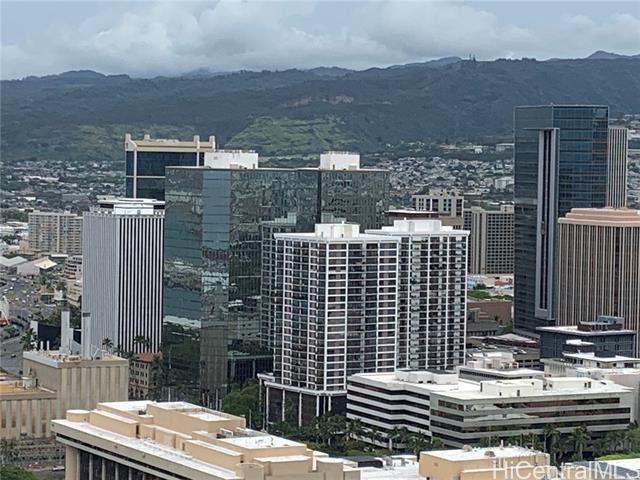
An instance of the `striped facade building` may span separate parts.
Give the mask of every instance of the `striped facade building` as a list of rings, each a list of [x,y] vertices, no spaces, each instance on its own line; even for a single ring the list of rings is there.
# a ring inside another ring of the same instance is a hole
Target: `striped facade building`
[[[274,343],[274,376],[259,374],[266,391],[267,422],[279,422],[295,418],[299,426],[328,411],[344,411],[347,379],[350,375],[366,372],[394,372],[396,365],[396,331],[398,276],[398,240],[385,236],[360,233],[358,224],[316,224],[314,233],[276,233],[274,296],[280,297],[281,307],[274,329],[277,334]]]
[[[32,252],[37,253],[58,253],[72,255],[80,255],[82,252],[82,217],[70,212],[49,212],[35,211],[28,214],[29,234],[29,247]]]
[[[600,315],[623,317],[625,328],[640,332],[640,210],[604,208],[602,209],[574,209],[558,221],[559,242],[558,247],[558,299],[556,316],[558,325],[577,325],[581,321],[594,321]],[[640,351],[637,344],[636,353]]]
[[[627,202],[627,167],[628,145],[628,132],[626,128],[620,127],[609,127],[608,132],[608,174],[607,197],[607,206],[618,208],[625,207]]]
[[[464,211],[464,229],[470,231],[469,242],[469,253],[468,257],[469,273],[474,274],[513,274],[514,262],[514,209],[512,205],[501,205],[499,210],[486,210],[480,207],[472,207]]]
[[[83,285],[82,308],[83,314],[91,316],[90,343],[92,350],[101,348],[105,339],[110,339],[114,347],[135,352],[159,350],[162,318],[163,234],[164,214],[164,202],[145,199],[111,199],[103,200],[99,207],[84,213],[83,250]],[[137,337],[144,337],[148,342],[134,341]]]

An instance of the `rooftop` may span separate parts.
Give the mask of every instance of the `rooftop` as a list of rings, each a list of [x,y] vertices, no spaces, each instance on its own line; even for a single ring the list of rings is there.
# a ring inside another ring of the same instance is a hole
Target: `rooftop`
[[[417,235],[440,234],[453,235],[457,236],[462,235],[469,235],[470,232],[465,230],[456,230],[451,226],[443,226],[441,221],[437,219],[409,219],[405,220],[394,220],[393,226],[384,226],[378,230],[366,230],[369,234],[390,235],[413,234]]]
[[[27,259],[23,257],[19,256],[17,256],[9,258],[2,256],[0,256],[0,266],[6,267],[8,268],[16,266],[21,264],[27,262]]]
[[[192,140],[164,139],[151,138],[151,135],[146,135],[141,139],[133,139],[130,134],[125,134],[125,146],[126,150],[134,150],[139,148],[160,151],[165,151],[173,149],[188,149],[215,150],[215,137],[211,136],[206,140],[200,140],[199,136],[194,136]]]
[[[431,456],[440,458],[444,460],[465,462],[467,461],[483,459],[488,457],[495,458],[503,458],[518,457],[538,454],[539,452],[522,447],[514,446],[507,447],[473,448],[468,448],[448,450],[440,450],[428,452]]]
[[[605,208],[575,208],[558,220],[560,224],[575,224],[628,227],[640,227],[640,210],[607,207]]]
[[[128,360],[108,353],[102,352],[102,357],[94,359],[84,358],[80,355],[64,353],[59,350],[32,350],[23,352],[23,359],[27,361],[31,361],[44,364],[56,368],[64,368],[95,365],[109,366],[111,365],[115,366],[128,365]]]
[[[356,242],[365,241],[378,241],[393,242],[394,240],[384,235],[376,235],[369,233],[361,233],[359,224],[341,223],[323,223],[315,225],[315,231],[312,233],[278,233],[274,234],[274,238],[285,238],[301,240],[303,239],[320,241],[327,240],[352,241]]]
[[[614,335],[629,335],[637,333],[633,330],[628,329],[610,330],[580,330],[576,324],[572,326],[556,326],[538,327],[537,330],[544,332],[558,333],[576,336],[583,336],[587,337],[591,336]]]
[[[318,466],[324,463],[340,464],[343,472],[354,469],[343,460],[327,458],[325,454],[309,450],[304,444],[245,428],[244,418],[212,410],[184,402],[129,401],[121,402],[100,403],[94,411],[72,410],[67,412],[66,419],[53,421],[55,433],[101,448],[106,445],[111,449],[115,446],[122,457],[147,458],[150,465],[177,473],[184,477],[206,479],[242,479],[246,468],[264,468],[264,478],[283,480],[322,471]],[[321,477],[343,479],[343,475]],[[272,464],[278,464],[279,468],[273,469]]]
[[[604,357],[598,356],[597,352],[586,352],[582,353],[563,353],[563,357],[568,358],[580,360],[584,360],[596,362],[606,363],[619,362],[629,362],[636,363],[640,362],[640,358],[629,357],[616,355]]]

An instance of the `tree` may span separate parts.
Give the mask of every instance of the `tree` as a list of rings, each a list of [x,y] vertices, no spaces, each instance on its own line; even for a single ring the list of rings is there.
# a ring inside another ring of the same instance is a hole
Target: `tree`
[[[17,455],[17,444],[16,440],[12,439],[2,439],[0,442],[0,464],[5,465],[3,464],[10,463]],[[5,477],[0,476],[1,479]]]
[[[577,460],[583,460],[584,450],[588,443],[590,436],[588,431],[585,426],[582,425],[575,428],[571,434],[571,441],[574,453],[574,458]]]
[[[141,335],[136,335],[133,340],[133,344],[137,346],[139,346],[146,350],[150,349],[151,343],[148,337]]]
[[[102,341],[102,347],[110,353],[111,353],[113,346],[114,345],[112,340],[109,338],[104,338]]]
[[[543,434],[545,445],[545,450],[550,454],[553,463],[557,463],[557,456],[559,452],[560,433],[557,429],[553,424],[547,423],[543,430]]]
[[[21,343],[23,351],[29,351],[35,349],[37,344],[37,338],[35,333],[33,329],[29,328],[23,334],[21,338]]]
[[[256,382],[250,382],[244,386],[231,391],[225,397],[222,403],[221,411],[235,415],[244,416],[247,420],[247,424],[249,428],[262,425],[262,411],[259,399],[259,384]]]
[[[3,480],[37,480],[37,477],[32,473],[22,468],[17,466],[12,466],[4,465],[0,467],[0,478]]]

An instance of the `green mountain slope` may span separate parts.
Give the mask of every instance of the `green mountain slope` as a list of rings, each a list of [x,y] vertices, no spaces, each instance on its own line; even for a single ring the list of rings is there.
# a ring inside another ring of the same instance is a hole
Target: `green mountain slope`
[[[267,155],[310,154],[326,148],[348,148],[367,152],[402,141],[477,138],[487,135],[510,135],[513,107],[517,105],[559,103],[593,103],[610,105],[612,115],[640,111],[640,59],[617,58],[546,61],[524,60],[501,60],[490,62],[461,61],[437,67],[421,64],[327,75],[325,71],[244,72],[206,77],[135,79],[124,75],[106,76],[92,72],[71,72],[61,75],[2,82],[1,110],[2,156],[8,165],[31,157],[44,158],[63,155],[71,161],[83,162],[98,158],[122,161],[122,136],[124,132],[179,136],[215,134],[220,145],[255,148]]]

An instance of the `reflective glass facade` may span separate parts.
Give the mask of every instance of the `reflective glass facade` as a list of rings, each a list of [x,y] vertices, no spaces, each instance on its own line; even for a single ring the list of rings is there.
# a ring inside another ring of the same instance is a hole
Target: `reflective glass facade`
[[[229,382],[241,382],[271,368],[272,359],[267,342],[261,331],[261,278],[263,237],[281,229],[272,223],[277,219],[287,219],[282,226],[287,230],[312,231],[315,223],[325,216],[341,217],[374,228],[381,226],[384,212],[388,207],[388,172],[376,170],[362,170],[346,172],[327,172],[314,169],[214,169],[205,168],[168,168],[166,182],[163,351],[170,368],[170,381],[176,394],[193,399],[197,393],[202,404],[213,405],[225,392]]]
[[[193,151],[126,151],[125,166],[125,176],[126,198],[150,198],[158,200],[164,200],[165,168],[172,166],[194,166],[203,165],[205,153]]]
[[[600,106],[542,106],[538,107],[516,107],[514,116],[515,166],[515,252],[514,256],[515,290],[514,318],[516,329],[534,334],[537,327],[553,324],[556,244],[555,228],[558,217],[577,207],[604,207],[606,203],[607,181],[607,153],[608,107]]]

